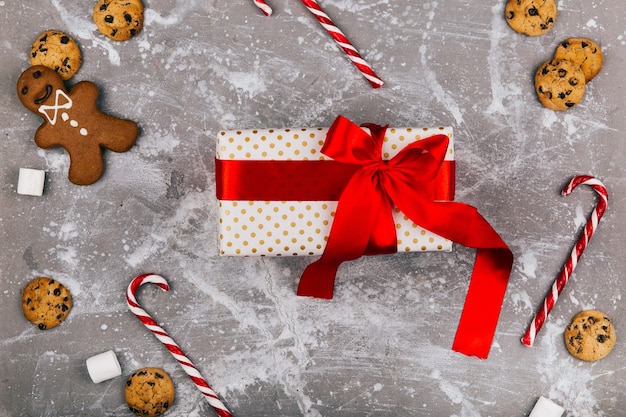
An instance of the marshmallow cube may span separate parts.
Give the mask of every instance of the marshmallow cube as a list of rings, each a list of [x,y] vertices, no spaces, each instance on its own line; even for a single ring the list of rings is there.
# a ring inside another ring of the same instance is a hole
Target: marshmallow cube
[[[36,196],[42,196],[43,192],[45,177],[45,171],[41,170],[32,169],[26,168],[20,168],[19,173],[17,192],[18,194]]]
[[[548,399],[544,397],[539,397],[529,417],[561,417],[564,411],[564,408]]]
[[[121,368],[116,355],[112,350],[110,350],[91,357],[86,360],[87,369],[91,378],[94,383],[99,383],[109,379],[111,379],[121,375]]]

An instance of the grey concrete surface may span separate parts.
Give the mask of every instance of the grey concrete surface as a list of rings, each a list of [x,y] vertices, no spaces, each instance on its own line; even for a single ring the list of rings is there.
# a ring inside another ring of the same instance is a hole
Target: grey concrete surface
[[[0,4],[2,31],[0,46],[0,128],[0,416],[131,416],[123,397],[124,378],[141,366],[163,367],[173,378],[178,394],[169,416],[213,415],[213,411],[165,348],[143,327],[126,306],[125,291],[132,278],[143,272],[160,273],[172,284],[170,293],[146,286],[138,295],[142,304],[176,340],[236,416],[527,416],[540,395],[566,407],[566,416],[618,416],[626,409],[624,284],[626,233],[625,109],[626,5],[622,0],[560,0],[558,21],[548,35],[532,38],[516,34],[505,24],[503,0],[368,1],[364,0],[320,1],[322,5],[386,83],[382,89],[372,89],[298,0],[269,0],[275,15],[265,18],[250,0],[146,0],[145,27],[133,40],[117,44],[101,35],[90,18],[94,2],[2,0]],[[451,125],[456,132],[457,199],[477,207],[513,249],[515,263],[489,358],[483,361],[450,350],[474,260],[474,251],[456,244],[452,253],[413,253],[363,258],[340,267],[333,301],[296,297],[299,275],[312,258],[223,258],[217,253],[218,221],[214,176],[215,136],[221,129],[329,126],[339,113],[356,121],[403,126]],[[61,149],[40,150],[32,141],[41,118],[23,108],[14,90],[18,76],[28,65],[29,47],[40,32],[53,28],[72,34],[81,47],[84,63],[68,86],[85,79],[96,83],[101,91],[99,105],[105,112],[138,122],[141,132],[136,146],[124,154],[106,153],[106,175],[94,185],[82,187],[68,183],[68,155]],[[584,36],[601,43],[605,58],[604,68],[588,87],[581,105],[562,113],[542,108],[533,91],[533,72],[565,38]],[[576,174],[591,174],[604,181],[610,192],[609,209],[533,348],[522,346],[520,338],[567,257],[596,199],[587,186],[564,198],[559,190]],[[610,356],[592,364],[569,356],[561,335],[573,315],[588,308],[603,310],[614,319],[619,339]],[[51,276],[66,284],[74,296],[74,308],[63,325],[42,333],[23,318],[20,303],[22,287],[34,276]],[[84,363],[88,357],[112,348],[119,355],[123,376],[98,384],[91,383]],[[40,197],[17,195],[18,170],[23,167],[46,170],[45,194]]]

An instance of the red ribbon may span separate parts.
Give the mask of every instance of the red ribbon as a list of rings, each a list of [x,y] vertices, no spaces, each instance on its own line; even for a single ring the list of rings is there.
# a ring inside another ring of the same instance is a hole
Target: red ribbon
[[[307,267],[300,280],[298,295],[331,298],[337,269],[341,263],[371,253],[391,253],[396,251],[395,225],[392,216],[392,206],[396,206],[415,223],[432,232],[465,246],[477,249],[476,259],[464,307],[452,349],[464,354],[487,358],[496,328],[513,261],[512,252],[485,219],[471,206],[457,202],[435,202],[432,198],[434,180],[445,155],[449,143],[446,135],[438,135],[409,144],[389,161],[382,161],[381,148],[386,128],[374,125],[365,125],[371,129],[371,135],[340,115],[329,130],[322,152],[337,161],[360,166],[341,194],[325,250],[320,259]]]
[[[320,259],[307,267],[300,280],[298,295],[332,299],[336,271],[342,262],[373,254],[395,253],[397,249],[396,230],[392,215],[393,206],[397,207],[416,224],[447,239],[477,250],[475,263],[464,307],[452,349],[463,354],[487,358],[496,328],[513,261],[513,255],[505,243],[476,209],[463,203],[437,200],[451,200],[453,196],[454,165],[444,160],[449,138],[445,135],[437,135],[411,143],[389,161],[383,161],[381,152],[386,127],[370,124],[363,125],[370,129],[370,134],[340,115],[328,131],[322,152],[334,161],[230,161],[216,160],[217,199],[276,201],[287,200],[337,200],[338,204],[326,247]]]

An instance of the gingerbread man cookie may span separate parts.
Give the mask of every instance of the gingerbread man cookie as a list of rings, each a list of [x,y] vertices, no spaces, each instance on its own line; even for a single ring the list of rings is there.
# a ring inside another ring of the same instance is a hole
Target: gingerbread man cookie
[[[29,110],[41,116],[45,120],[35,133],[35,142],[40,148],[62,147],[69,153],[70,165],[68,177],[71,182],[78,185],[88,185],[94,183],[102,176],[104,169],[103,148],[118,152],[126,152],[135,144],[138,134],[138,127],[135,122],[118,118],[105,114],[97,107],[98,87],[93,83],[86,81],[78,82],[70,91],[66,89],[60,76],[53,70],[44,66],[33,66],[22,73],[17,83],[17,93],[22,104]]]

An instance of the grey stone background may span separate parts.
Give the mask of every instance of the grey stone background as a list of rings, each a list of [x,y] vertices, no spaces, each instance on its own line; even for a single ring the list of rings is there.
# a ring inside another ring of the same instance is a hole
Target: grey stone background
[[[171,373],[178,395],[169,415],[214,415],[210,407],[168,352],[127,309],[125,287],[138,274],[151,271],[165,276],[173,287],[168,294],[150,286],[140,291],[139,301],[176,340],[236,416],[527,416],[540,395],[565,406],[567,416],[616,416],[626,407],[623,291],[626,204],[624,69],[626,54],[626,7],[622,0],[560,0],[558,21],[548,34],[533,39],[513,32],[503,19],[504,1],[447,0],[419,1],[321,1],[322,6],[386,82],[384,88],[373,90],[299,1],[271,0],[275,15],[265,18],[250,0],[146,0],[145,27],[133,40],[118,44],[100,35],[90,17],[94,2],[2,0],[0,6],[3,33],[0,44],[0,127],[0,416],[130,416],[123,397],[124,378],[139,367],[158,366]],[[477,207],[510,246],[516,258],[490,358],[481,360],[452,352],[451,348],[474,259],[474,251],[455,244],[453,253],[418,253],[364,258],[341,266],[333,301],[295,297],[298,276],[312,258],[223,258],[217,254],[217,209],[214,180],[215,135],[222,129],[329,126],[339,113],[356,121],[403,126],[451,125],[456,133],[457,199]],[[39,150],[32,139],[41,118],[25,110],[15,94],[15,82],[27,65],[30,46],[39,33],[47,29],[63,30],[77,39],[83,53],[84,65],[67,86],[88,79],[101,89],[99,104],[105,112],[137,121],[142,131],[136,146],[125,154],[106,153],[107,172],[97,184],[82,188],[67,182],[68,157],[62,149]],[[533,91],[533,73],[564,38],[586,36],[602,44],[606,64],[589,86],[582,103],[565,113],[542,108]],[[610,192],[609,207],[594,238],[532,349],[521,345],[520,338],[567,257],[596,199],[588,186],[562,198],[559,190],[576,174],[591,174],[604,181]],[[562,339],[563,329],[577,312],[592,307],[613,317],[619,340],[610,356],[592,364],[569,356]],[[74,297],[74,309],[62,326],[42,333],[23,318],[20,305],[21,289],[32,277],[52,276],[67,285]],[[117,353],[124,375],[97,385],[90,382],[84,360],[109,348]],[[34,197],[16,194],[19,167],[42,169],[47,172],[44,196]]]

